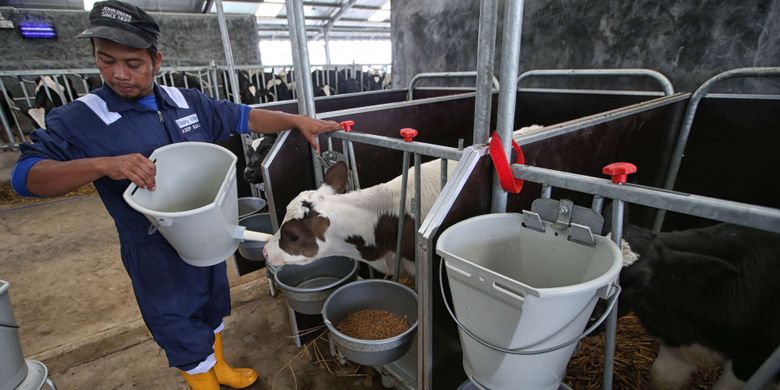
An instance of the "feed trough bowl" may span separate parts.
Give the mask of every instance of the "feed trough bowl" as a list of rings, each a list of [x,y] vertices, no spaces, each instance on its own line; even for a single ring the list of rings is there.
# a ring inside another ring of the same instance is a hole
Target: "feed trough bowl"
[[[287,300],[289,306],[298,313],[314,315],[320,313],[324,303],[328,296],[341,286],[357,278],[358,262],[352,259],[341,256],[323,257],[305,265],[286,265],[276,270],[274,277],[277,285]]]
[[[239,220],[239,225],[244,226],[247,230],[260,232],[264,233],[273,234],[273,230],[269,213],[260,213],[258,214],[251,214],[240,219]],[[245,240],[239,243],[238,250],[241,256],[248,260],[262,262],[266,260],[263,254],[263,249],[265,245],[265,241],[255,241]],[[242,199],[247,199],[245,198],[240,198],[239,201]]]
[[[380,279],[370,279],[357,281],[346,285],[335,291],[326,301],[322,310],[324,321],[338,350],[349,360],[362,365],[374,366],[388,364],[402,357],[409,349],[412,344],[417,328],[417,307],[418,301],[417,294],[411,289],[401,284],[391,281]],[[409,326],[405,331],[393,337],[376,340],[364,340],[349,336],[336,328],[349,314],[356,313],[362,310],[382,310],[404,318]]]
[[[239,219],[243,219],[251,215],[258,213],[266,207],[266,202],[264,199],[257,197],[239,197],[238,200],[238,211]]]

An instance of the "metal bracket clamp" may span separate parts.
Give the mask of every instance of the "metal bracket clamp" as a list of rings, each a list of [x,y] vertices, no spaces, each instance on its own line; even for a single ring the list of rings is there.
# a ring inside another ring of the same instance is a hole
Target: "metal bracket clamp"
[[[559,230],[566,228],[571,224],[572,220],[573,209],[574,205],[572,201],[567,199],[563,199],[558,202],[558,206],[557,215],[554,223],[552,227]]]
[[[522,211],[524,218],[524,226],[527,228],[544,233],[546,230],[542,221],[539,214],[525,210]]]
[[[592,233],[590,228],[587,226],[574,223],[571,223],[569,230],[570,236],[569,234],[568,240],[576,242],[584,245],[591,246],[595,246],[595,240]]]
[[[589,208],[576,205],[570,200],[564,199],[559,201],[552,199],[541,198],[533,201],[531,208],[532,212],[536,213],[545,221],[551,222],[556,229],[560,229],[576,225],[587,226],[591,232],[598,234],[602,231],[604,220],[602,216],[598,213]]]

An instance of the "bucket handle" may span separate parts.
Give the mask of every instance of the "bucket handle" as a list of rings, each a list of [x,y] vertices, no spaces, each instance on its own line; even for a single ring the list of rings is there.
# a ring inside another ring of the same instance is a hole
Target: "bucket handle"
[[[448,302],[443,285],[443,264],[445,261],[442,257],[439,267],[439,280],[442,297],[445,307],[459,329],[476,341],[486,347],[499,352],[516,355],[536,355],[551,352],[565,347],[581,340],[600,326],[612,310],[616,302],[621,291],[621,287],[617,284],[613,284],[614,290],[608,299],[608,304],[607,308],[597,321],[580,335],[558,345],[544,349],[534,350],[525,350],[521,348],[515,349],[509,349],[494,345],[478,336],[471,331],[462,323],[458,320]]]

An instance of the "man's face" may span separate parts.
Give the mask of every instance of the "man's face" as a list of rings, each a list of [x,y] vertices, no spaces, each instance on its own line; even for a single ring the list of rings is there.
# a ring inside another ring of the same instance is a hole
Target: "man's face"
[[[101,38],[94,38],[94,43],[96,64],[105,82],[115,93],[124,98],[134,100],[151,94],[153,90],[154,76],[159,69],[162,57],[158,51],[154,62],[146,49],[138,49],[129,47]]]

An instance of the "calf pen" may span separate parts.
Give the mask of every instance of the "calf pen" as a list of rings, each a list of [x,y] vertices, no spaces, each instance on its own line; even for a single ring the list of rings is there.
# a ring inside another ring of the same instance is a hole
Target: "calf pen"
[[[474,116],[474,93],[350,109],[320,114],[320,118],[342,121],[349,120],[357,122],[353,133],[332,133],[330,137],[353,142],[361,187],[366,187],[386,181],[402,172],[403,150],[438,157],[461,158],[453,176],[429,215],[422,223],[418,234],[433,229],[431,219],[442,200],[464,189],[462,181],[473,173],[473,165],[479,163],[485,176],[468,183],[469,198],[477,200],[477,204],[464,203],[462,211],[472,215],[480,214],[485,207],[489,207],[491,185],[489,163],[477,157],[484,156],[483,148],[467,147],[459,152],[459,147],[471,142]],[[517,91],[515,128],[538,123],[565,133],[628,117],[630,123],[647,122],[664,129],[675,128],[679,123],[687,95],[680,94],[659,98],[660,93],[613,91],[583,91],[534,89]],[[461,370],[459,356],[452,358],[457,351],[457,334],[446,333],[448,325],[431,313],[439,308],[430,297],[435,285],[431,279],[432,242],[421,243],[418,249],[417,289],[421,299],[418,310],[420,325],[416,346],[406,355],[397,361],[377,368],[392,385],[401,388],[431,388],[432,376],[438,374],[437,385],[457,387],[465,378],[451,375],[452,369]],[[282,134],[262,165],[271,216],[276,230],[284,216],[286,205],[302,191],[315,188],[316,184],[308,144],[298,133],[289,132]],[[400,127],[412,127],[421,131],[415,142],[404,144],[397,136]],[[317,323],[318,317],[305,320],[291,312],[294,331]],[[428,342],[455,346],[454,351],[433,348]],[[343,153],[337,142],[334,149]],[[434,327],[438,340],[433,340]],[[494,93],[493,106],[498,101]],[[497,119],[494,113],[491,124]]]
[[[778,167],[778,158],[766,150],[768,144],[775,144],[780,137],[774,130],[780,123],[780,118],[772,114],[780,108],[780,97],[773,95],[718,95],[704,98],[699,105],[675,189],[699,195],[663,191],[647,187],[662,187],[674,155],[672,151],[690,95],[679,94],[548,127],[539,132],[514,137],[525,154],[525,164],[511,167],[517,178],[529,180],[521,193],[509,197],[507,211],[519,212],[530,209],[531,201],[539,197],[567,198],[587,207],[597,195],[595,205],[604,197],[628,202],[634,222],[648,227],[652,225],[655,215],[654,209],[666,209],[676,212],[667,217],[664,227],[669,230],[711,223],[701,219],[726,221],[780,233],[777,184],[761,180],[761,171]],[[450,181],[418,233],[418,287],[422,320],[419,333],[418,388],[455,388],[467,378],[460,369],[462,357],[455,326],[443,308],[439,282],[434,276],[441,260],[433,251],[440,233],[458,221],[490,212],[490,187],[493,168],[486,148],[467,150],[459,165],[459,174]],[[616,161],[631,161],[639,167],[632,185],[618,186],[600,178],[602,167]],[[776,352],[748,384],[757,386],[767,381],[778,368]],[[711,152],[720,148],[728,148],[729,164],[720,163],[721,154]],[[614,333],[607,333],[607,353],[614,345]],[[607,362],[606,369],[611,380],[611,362]]]

